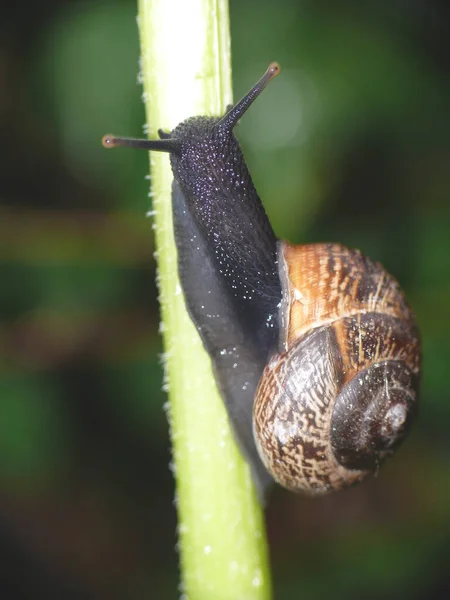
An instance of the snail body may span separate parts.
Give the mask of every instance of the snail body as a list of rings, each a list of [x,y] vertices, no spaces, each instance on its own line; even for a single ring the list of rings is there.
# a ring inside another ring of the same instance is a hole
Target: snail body
[[[178,253],[178,269],[186,305],[211,360],[218,387],[224,401],[236,439],[250,467],[261,496],[273,480],[292,490],[318,494],[340,489],[363,479],[369,473],[374,472],[404,439],[416,411],[420,365],[420,342],[413,315],[396,281],[383,268],[360,253],[337,244],[319,244],[296,246],[277,240],[252,181],[232,128],[280,68],[274,62],[248,94],[221,118],[192,116],[169,133],[159,131],[160,140],[138,140],[105,136],[103,142],[106,147],[125,145],[170,153],[173,174],[172,197],[174,232]]]

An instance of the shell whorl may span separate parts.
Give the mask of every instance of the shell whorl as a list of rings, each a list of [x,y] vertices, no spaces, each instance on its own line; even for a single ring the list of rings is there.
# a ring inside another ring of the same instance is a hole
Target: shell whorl
[[[391,454],[405,436],[415,412],[420,364],[419,338],[412,314],[396,282],[380,265],[369,260],[358,251],[334,244],[318,244],[295,247],[282,241],[279,245],[280,272],[283,288],[283,299],[280,311],[281,329],[279,352],[267,364],[256,393],[254,409],[254,436],[261,458],[276,480],[290,489],[322,493],[347,486],[361,480]]]

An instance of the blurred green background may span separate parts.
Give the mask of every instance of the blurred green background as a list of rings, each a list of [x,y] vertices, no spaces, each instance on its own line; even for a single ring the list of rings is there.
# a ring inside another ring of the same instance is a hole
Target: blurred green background
[[[139,54],[134,0],[4,2],[0,24],[0,128],[2,144],[0,167],[0,598],[128,600],[178,598],[176,519],[163,385],[151,221],[144,216],[149,209],[146,153],[128,151],[106,152],[99,143],[104,132],[140,136],[145,119],[138,76]],[[377,478],[341,494],[314,500],[274,490],[267,515],[276,599],[383,598],[432,599],[450,597],[450,409],[448,376],[450,361],[450,19],[447,0],[341,1],[231,0],[231,19],[235,98],[242,96],[273,59],[281,63],[283,72],[246,115],[238,130],[250,168],[278,236],[298,242],[337,241],[359,248],[382,263],[400,280],[418,317],[423,337],[424,371],[420,417],[409,440]]]

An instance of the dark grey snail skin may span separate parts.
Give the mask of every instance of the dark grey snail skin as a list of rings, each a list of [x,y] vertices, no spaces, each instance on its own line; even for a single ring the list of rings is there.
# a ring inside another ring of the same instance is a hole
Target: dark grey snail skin
[[[334,244],[295,246],[277,240],[253,184],[232,128],[280,68],[274,62],[248,94],[221,118],[193,117],[181,123],[171,133],[159,132],[160,140],[149,141],[104,136],[105,147],[125,145],[169,153],[174,177],[172,192],[174,232],[177,247],[179,274],[187,308],[211,359],[215,377],[239,445],[250,466],[261,499],[274,479],[291,490],[319,494],[349,486],[376,470],[404,438],[416,411],[420,362],[420,343],[414,319],[395,280],[378,265],[356,252]]]
[[[249,277],[243,273],[242,277],[230,275],[232,262],[226,262],[229,270],[225,276],[221,272],[222,263],[227,260],[220,250],[211,252],[208,245],[200,234],[178,183],[174,179],[172,194],[175,238],[177,242],[180,281],[184,292],[187,309],[211,358],[215,378],[221,395],[224,400],[235,436],[243,454],[251,466],[254,480],[260,497],[263,498],[267,487],[273,480],[261,461],[257,452],[252,436],[253,402],[256,388],[268,358],[276,344],[277,322],[277,308],[281,295],[281,288],[277,291],[274,283],[264,292],[271,295],[264,302],[267,312],[259,316],[256,308],[261,296],[250,293],[245,286]],[[233,289],[236,284],[237,292],[230,294],[230,284]],[[272,271],[266,280],[272,277]]]

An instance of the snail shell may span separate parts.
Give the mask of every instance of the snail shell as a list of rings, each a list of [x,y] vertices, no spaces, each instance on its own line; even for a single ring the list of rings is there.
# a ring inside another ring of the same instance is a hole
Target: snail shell
[[[276,481],[291,490],[324,493],[356,483],[372,472],[395,450],[404,438],[416,411],[420,361],[419,337],[412,313],[405,300],[396,281],[377,263],[373,262],[357,251],[335,244],[295,246],[282,242],[277,245],[283,294],[280,310],[280,332],[279,353],[272,356],[265,368],[256,393],[253,425],[255,441],[261,459]]]

